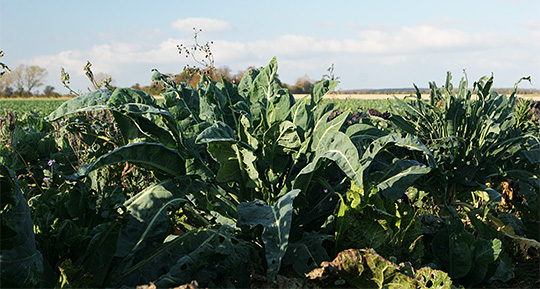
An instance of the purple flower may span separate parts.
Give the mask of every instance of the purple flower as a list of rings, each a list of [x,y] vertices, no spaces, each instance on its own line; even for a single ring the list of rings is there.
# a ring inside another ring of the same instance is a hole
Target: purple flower
[[[59,123],[60,125],[64,125],[65,123],[64,119],[63,121],[62,119]]]
[[[324,193],[328,193],[328,189],[324,189],[323,191]]]
[[[48,161],[48,166],[52,166],[56,161],[53,159],[52,159]]]
[[[44,177],[43,180],[43,181],[48,183],[49,182],[52,180],[48,177]]]

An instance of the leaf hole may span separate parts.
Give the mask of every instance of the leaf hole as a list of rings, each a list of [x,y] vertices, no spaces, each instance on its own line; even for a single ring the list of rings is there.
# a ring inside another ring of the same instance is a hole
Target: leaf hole
[[[182,270],[186,270],[188,268],[187,264],[182,264],[184,265],[181,265],[180,269]]]

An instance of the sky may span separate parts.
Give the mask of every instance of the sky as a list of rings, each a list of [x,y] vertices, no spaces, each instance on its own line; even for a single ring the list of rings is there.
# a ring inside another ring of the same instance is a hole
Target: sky
[[[0,48],[5,54],[1,61],[13,69],[20,64],[46,67],[48,74],[44,84],[54,86],[57,92],[68,93],[61,83],[60,72],[62,67],[70,74],[72,89],[83,90],[91,85],[82,70],[87,61],[91,61],[93,73],[107,73],[113,78],[115,86],[150,85],[153,67],[163,73],[180,73],[186,65],[197,65],[194,61],[179,54],[177,45],[194,45],[194,27],[203,31],[198,34],[198,41],[202,44],[210,41],[216,67],[228,67],[234,74],[251,66],[266,66],[273,57],[277,57],[279,79],[288,84],[294,84],[298,78],[306,76],[313,80],[320,80],[330,66],[334,64],[334,73],[340,80],[339,89],[379,89],[384,88],[427,87],[432,80],[440,86],[444,83],[447,71],[452,73],[455,87],[466,72],[470,85],[481,77],[494,75],[494,87],[512,87],[522,77],[531,75],[532,83],[521,83],[520,88],[540,88],[540,0],[471,0],[437,1],[433,0],[327,1],[314,0],[302,1],[289,0],[255,1],[240,0],[216,1],[147,1],[133,0],[56,1],[0,0]]]

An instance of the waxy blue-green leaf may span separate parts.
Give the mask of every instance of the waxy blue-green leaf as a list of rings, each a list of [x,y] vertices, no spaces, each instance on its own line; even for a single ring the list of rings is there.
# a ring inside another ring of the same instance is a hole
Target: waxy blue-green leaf
[[[116,88],[110,97],[108,103],[109,105],[118,107],[118,106],[132,103],[136,103],[143,104],[151,106],[157,106],[155,98],[151,95],[144,91],[138,90],[131,88]]]
[[[432,242],[432,251],[435,258],[437,258],[439,264],[442,264],[448,273],[452,278],[460,278],[466,276],[473,265],[472,260],[470,246],[470,238],[474,243],[474,237],[467,232],[456,233],[452,231],[449,226],[447,226],[435,235]]]
[[[304,232],[301,239],[295,242],[290,242],[283,260],[284,266],[291,265],[295,271],[299,276],[303,276],[307,273],[316,268],[324,261],[331,261],[326,250],[323,246],[323,241],[331,241],[332,237],[318,232]]]
[[[259,140],[255,137],[253,133],[253,129],[251,121],[247,114],[247,113],[242,112],[239,117],[238,122],[237,130],[238,138],[240,141],[245,143],[252,147],[255,151],[259,146]]]
[[[141,115],[130,113],[123,114],[113,110],[113,115],[117,124],[120,129],[123,138],[126,144],[130,144],[144,142],[155,142],[160,143],[170,148],[176,147],[176,143],[173,137],[169,131],[159,126],[154,122]]]
[[[147,258],[151,257],[155,249],[161,245],[171,230],[167,211],[187,201],[185,197],[191,191],[191,179],[187,176],[177,177],[148,187],[125,202],[122,208],[123,222],[117,242],[117,248],[113,256],[119,260],[109,274],[107,280],[109,286],[116,286],[126,283],[133,271],[137,271],[140,262],[148,262]]]
[[[265,104],[277,93],[276,88],[274,85],[275,81],[275,77],[277,73],[278,66],[276,57],[274,57],[267,66],[259,70],[259,72],[253,80],[250,91],[248,95],[251,105],[261,101]]]
[[[49,121],[53,121],[67,115],[79,112],[101,110],[108,109],[106,107],[112,93],[111,91],[107,90],[97,90],[92,92],[75,97],[66,101],[61,105],[46,118]]]
[[[136,143],[121,147],[107,154],[101,156],[95,161],[86,165],[80,166],[74,174],[66,178],[74,180],[87,176],[92,171],[108,165],[124,162],[129,162],[145,166],[173,176],[179,176],[185,174],[185,163],[183,157],[175,150],[170,149],[161,144],[155,143]]]
[[[294,97],[286,90],[279,90],[276,83],[275,85],[276,86],[275,90],[278,91],[268,102],[267,115],[267,119],[270,126],[274,123],[283,121],[289,117],[289,112],[291,108],[295,103]]]
[[[339,83],[338,81],[328,80],[324,80],[315,84],[311,94],[311,105],[314,106],[318,105],[326,94],[332,91],[336,88]]]
[[[1,277],[0,284],[6,287],[33,287],[38,285],[44,271],[42,254],[37,250],[34,232],[34,226],[29,206],[22,192],[16,175],[3,164],[0,163],[0,184],[1,190],[0,194],[1,228],[1,239],[0,266]]]
[[[104,282],[110,269],[110,266],[113,260],[118,245],[118,240],[121,228],[121,222],[118,220],[103,224],[99,227],[99,232],[94,235],[89,243],[83,258],[82,265],[84,267],[86,272],[90,273],[93,277],[91,286],[98,288],[101,288],[105,286]]]
[[[333,126],[330,126],[324,133],[318,143],[313,160],[300,171],[294,182],[294,188],[301,188],[305,190],[311,180],[311,176],[320,166],[325,159],[331,160],[337,164],[343,173],[344,173],[356,183],[361,183],[361,171],[360,173],[361,165],[358,151],[347,135],[335,129],[329,129]]]
[[[269,281],[273,284],[280,268],[282,260],[287,250],[292,221],[293,207],[293,202],[300,192],[300,190],[292,190],[278,199],[276,203],[271,206],[260,200],[246,203],[240,203],[238,207],[239,217],[237,224],[238,228],[248,226],[254,227],[259,225],[263,227],[262,238],[265,248],[267,264],[268,264],[267,275]]]
[[[200,133],[195,142],[198,144],[205,144],[213,142],[237,142],[237,137],[234,131],[230,126],[223,122],[219,121],[213,125],[207,128],[202,132]]]
[[[478,284],[482,282],[486,277],[488,272],[488,266],[497,260],[502,250],[502,243],[499,239],[485,240],[479,239],[474,242],[471,246],[472,267],[468,274],[465,278],[469,284]]]
[[[177,88],[167,90],[167,92],[162,94],[164,98],[166,107],[169,107],[169,110],[173,111],[176,106],[180,110],[184,110],[188,112],[188,116],[190,115],[194,117],[198,118],[200,106],[199,101],[200,101],[199,92],[190,85],[182,82],[178,84]]]
[[[236,182],[241,186],[248,188],[260,187],[260,181],[258,171],[256,167],[256,156],[252,149],[237,143],[227,142],[216,142],[208,143],[208,151],[211,155],[220,165],[220,169],[218,170],[216,180],[219,182]],[[247,196],[243,196],[242,199],[251,199]]]
[[[119,247],[116,253],[117,256],[124,256],[130,252],[135,252],[148,240],[155,238],[165,237],[165,233],[169,231],[166,224],[168,220],[167,210],[171,205],[186,202],[185,195],[188,194],[191,182],[188,176],[177,177],[151,186],[145,189],[128,200],[123,205],[128,215],[124,218],[128,218],[127,223],[120,234],[119,243]]]
[[[330,121],[327,120],[330,116],[331,112],[329,111],[316,121],[315,126],[313,130],[313,139],[311,144],[312,148],[312,151],[316,152],[320,149],[321,145],[320,143],[322,139],[324,139],[330,134],[339,130],[347,117],[348,113],[343,113]]]
[[[266,173],[266,178],[270,184],[274,185],[273,189],[275,194],[283,189],[286,181],[285,188],[292,180],[284,180],[284,176],[288,174],[293,163],[293,154],[300,148],[301,144],[297,131],[297,127],[290,121],[275,122],[265,133],[263,136],[263,147],[264,167],[267,168]],[[284,193],[289,190],[286,187]]]
[[[265,133],[263,137],[263,141],[267,148],[270,148],[270,151],[274,152],[279,149],[282,153],[284,152],[286,153],[295,150],[299,148],[301,144],[300,139],[297,133],[296,126],[292,122],[288,121],[282,121],[271,126]]]
[[[293,123],[298,127],[302,129],[302,138],[305,139],[305,133],[313,126],[314,118],[313,114],[311,110],[312,108],[309,102],[308,96],[305,97],[297,101],[291,108],[289,114],[291,118]]]
[[[363,154],[361,168],[359,171],[361,175],[359,186],[362,187],[364,180],[364,174],[368,173],[368,169],[372,164],[378,154],[387,149],[394,146],[406,149],[413,152],[421,152],[427,164],[426,167],[433,168],[437,167],[433,156],[428,148],[417,138],[408,134],[403,135],[399,134],[391,134],[374,140]],[[411,175],[406,174],[400,175],[392,181],[397,181],[402,177],[406,177],[406,180],[412,180],[411,178],[421,177],[422,172],[426,173],[430,171],[425,168],[418,167],[413,170],[408,171]],[[395,196],[393,192],[389,194]]]
[[[200,111],[199,116],[201,119],[212,123],[218,121],[227,122],[227,119],[231,117],[231,112],[227,105],[228,101],[226,96],[221,90],[223,85],[207,80],[208,85],[205,91],[200,93]],[[207,76],[203,75],[202,81]]]
[[[396,200],[402,197],[405,192],[414,182],[414,181],[430,172],[431,168],[426,165],[413,160],[401,160],[397,159],[391,166],[393,169],[386,174],[390,176],[377,184],[377,188],[385,197]]]
[[[220,284],[234,284],[240,288],[249,288],[250,282],[248,266],[254,262],[256,254],[251,245],[233,235],[222,227],[218,230],[212,229],[200,229],[191,231],[179,236],[169,236],[160,248],[156,249],[152,259],[140,264],[134,274],[146,283],[150,280],[155,283],[158,288],[171,288],[180,286],[195,280],[200,287],[213,286]],[[141,281],[132,285],[142,284]]]

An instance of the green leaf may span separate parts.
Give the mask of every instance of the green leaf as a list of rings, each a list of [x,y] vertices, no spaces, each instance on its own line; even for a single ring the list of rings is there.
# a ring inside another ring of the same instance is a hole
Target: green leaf
[[[375,161],[377,156],[378,155],[389,148],[396,147],[403,148],[411,152],[421,152],[427,163],[427,166],[417,162],[400,161],[398,164],[407,164],[403,168],[402,174],[389,178],[387,184],[382,184],[380,188],[387,190],[388,197],[394,198],[399,194],[397,186],[395,190],[387,185],[394,182],[400,182],[399,190],[401,190],[416,179],[426,173],[430,171],[431,168],[436,168],[437,166],[434,158],[429,149],[417,138],[408,134],[391,134],[377,139],[371,143],[362,156],[361,160],[362,162],[361,167],[359,170],[361,177],[358,183],[361,188],[364,183],[366,174],[370,173],[369,169]],[[379,182],[386,182],[383,178],[382,180],[376,180]]]
[[[314,120],[313,119],[314,117],[312,111],[311,112],[312,106],[308,102],[307,95],[305,97],[295,103],[291,108],[289,114],[291,118],[293,123],[302,130],[302,136],[305,140],[305,133],[312,128]]]
[[[263,138],[263,142],[272,154],[277,153],[288,153],[295,150],[299,148],[301,144],[300,139],[296,130],[296,126],[292,122],[288,121],[282,121],[271,126],[264,134]]]
[[[489,265],[497,260],[502,250],[502,243],[499,239],[485,240],[480,239],[475,241],[471,247],[472,263],[472,267],[467,276],[466,277],[467,282],[474,284],[478,284],[482,282],[487,277],[488,269]]]
[[[433,285],[427,288],[452,288],[452,280],[446,272],[440,270],[436,270],[429,267],[425,266],[416,271],[416,278],[420,284],[426,285],[430,283]]]
[[[280,268],[282,260],[287,250],[289,242],[289,235],[291,228],[293,209],[293,202],[301,190],[293,190],[282,196],[272,207],[263,201],[259,200],[247,203],[240,203],[238,207],[239,217],[237,224],[238,227],[253,226],[263,226],[262,239],[264,243],[268,268],[267,273],[269,282],[273,283]]]
[[[162,94],[165,100],[165,104],[171,112],[176,111],[175,118],[180,119],[190,116],[197,118],[199,114],[200,105],[199,102],[199,95],[198,91],[186,83],[179,83],[178,85],[180,89],[169,89],[166,93]],[[186,111],[186,114],[182,114],[181,111]],[[184,117],[180,117],[183,115]]]
[[[104,282],[108,273],[118,246],[118,240],[121,228],[121,224],[119,220],[116,220],[112,222],[103,224],[98,233],[93,236],[84,254],[82,265],[86,272],[90,273],[92,276],[92,286],[98,288],[104,287]]]
[[[455,234],[448,228],[439,231],[434,237],[432,241],[432,250],[433,254],[441,263],[452,278],[460,278],[466,276],[470,270],[473,264],[471,254],[470,245],[465,241],[464,234]]]
[[[157,125],[154,121],[150,120],[143,116],[132,113],[127,113],[123,114],[115,111],[113,111],[113,115],[121,131],[123,138],[130,144],[142,142],[152,142],[152,141],[160,143],[168,147],[175,147],[175,142],[170,132],[167,130]]]
[[[187,202],[185,196],[190,193],[192,184],[191,179],[187,176],[182,176],[177,178],[168,180],[148,187],[125,202],[120,210],[122,211],[122,225],[116,246],[114,257],[119,260],[110,271],[106,280],[107,287],[116,286],[120,284],[127,284],[126,279],[143,264],[137,265],[140,262],[152,256],[154,250],[161,245],[167,236],[172,231],[168,211],[181,204]],[[109,250],[108,246],[104,246],[98,250]]]
[[[222,141],[208,142],[208,151],[210,154],[220,165],[216,180],[219,182],[229,182],[234,181],[247,188],[254,188],[260,186],[260,181],[256,163],[257,158],[254,152],[251,148],[244,146],[240,144]],[[242,196],[242,200],[251,200],[252,198],[246,195]],[[248,192],[242,192],[245,194]]]
[[[237,138],[235,133],[231,127],[225,123],[218,121],[213,125],[205,129],[197,138],[195,142],[199,144],[205,144],[213,142],[237,142]]]
[[[338,81],[328,80],[324,80],[315,84],[312,91],[311,96],[311,102],[312,106],[315,106],[319,104],[327,93],[335,89],[339,83]]]
[[[267,119],[270,126],[274,123],[283,121],[289,117],[289,112],[291,108],[295,103],[294,97],[287,91],[279,90],[279,86],[275,85],[276,94],[269,100],[268,104],[267,115]]]
[[[107,109],[107,103],[111,96],[112,92],[105,90],[98,90],[81,95],[66,101],[61,105],[45,119],[49,121],[53,121],[67,115],[79,112],[87,111],[102,110]]]
[[[87,176],[92,171],[108,165],[124,162],[129,162],[145,166],[156,169],[173,176],[177,176],[185,174],[185,163],[183,158],[179,155],[177,151],[168,148],[161,144],[153,143],[136,143],[121,147],[107,154],[102,155],[95,161],[86,165],[80,166],[73,175],[66,177],[67,179],[74,180]]]
[[[347,117],[348,113],[343,113],[330,121],[327,121],[329,117],[332,112],[330,111],[325,113],[322,117],[318,119],[313,130],[313,140],[311,146],[313,147],[311,151],[317,152],[321,146],[320,143],[322,139],[325,139],[328,135],[333,133],[339,130]]]
[[[323,241],[331,241],[331,236],[316,232],[304,232],[301,239],[295,242],[290,242],[283,260],[283,265],[287,266],[291,264],[293,268],[298,275],[303,276],[320,265],[324,261],[329,261],[329,257],[327,252],[323,246]]]
[[[167,224],[169,220],[166,209],[174,203],[178,204],[186,201],[184,198],[188,191],[191,185],[191,181],[188,176],[183,176],[176,179],[172,179],[150,186],[128,200],[124,204],[126,212],[130,214],[126,216],[127,223],[122,230],[119,241],[120,246],[115,254],[118,256],[123,256],[130,252],[135,252],[139,248],[143,247],[143,243],[154,238],[164,238],[169,230]]]
[[[7,168],[4,164],[0,164],[0,184],[1,190],[0,194],[1,216],[0,224],[1,228],[0,259],[1,284],[5,287],[36,287],[44,272],[43,258],[40,252],[36,248],[36,242],[34,232],[34,226],[29,206],[23,195],[17,178],[13,172]]]
[[[318,142],[318,146],[313,160],[300,171],[294,182],[294,188],[301,188],[305,191],[313,173],[320,167],[325,159],[328,159],[336,163],[342,171],[344,173],[356,183],[360,183],[360,162],[358,152],[356,148],[349,138],[343,133],[337,130],[327,129]]]
[[[241,288],[249,288],[250,280],[248,267],[254,263],[255,252],[250,244],[237,238],[221,227],[217,230],[211,229],[201,229],[188,232],[180,236],[171,236],[156,250],[151,259],[144,260],[140,266],[139,280],[143,279],[146,284],[149,280],[154,282],[158,288],[173,288],[189,283],[195,279],[200,287],[229,287],[233,284]],[[132,286],[141,285],[140,281]],[[134,275],[139,272],[134,271]]]
[[[151,95],[146,92],[138,90],[131,88],[116,88],[110,97],[108,104],[114,107],[118,107],[118,106],[132,103],[136,103],[143,104],[156,107],[157,105],[155,98]]]
[[[393,170],[390,174],[390,177],[382,181],[376,186],[379,191],[386,197],[391,199],[395,201],[402,197],[404,192],[414,183],[414,181],[430,172],[432,168],[416,161],[408,160],[397,160],[397,170]]]
[[[249,99],[252,104],[262,101],[264,103],[268,102],[277,93],[276,89],[274,85],[278,67],[277,58],[273,57],[269,64],[265,67],[261,69],[254,79],[252,85],[250,86]]]

